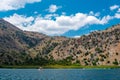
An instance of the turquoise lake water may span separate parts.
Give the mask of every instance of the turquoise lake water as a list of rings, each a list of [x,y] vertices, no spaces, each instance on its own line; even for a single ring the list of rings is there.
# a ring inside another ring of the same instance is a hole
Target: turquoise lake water
[[[0,80],[120,80],[120,69],[44,69],[40,70],[36,69],[0,69]]]

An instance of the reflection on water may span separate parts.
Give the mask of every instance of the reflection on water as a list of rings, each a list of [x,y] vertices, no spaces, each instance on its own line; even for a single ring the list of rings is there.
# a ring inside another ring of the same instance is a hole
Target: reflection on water
[[[0,80],[120,80],[120,69],[108,69],[110,70],[106,69],[88,69],[84,70],[80,69],[40,69],[42,70],[34,69],[0,69]]]

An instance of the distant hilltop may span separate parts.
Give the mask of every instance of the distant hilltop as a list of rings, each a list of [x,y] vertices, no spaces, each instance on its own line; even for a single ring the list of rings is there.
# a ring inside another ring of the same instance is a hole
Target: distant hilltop
[[[2,19],[0,19],[0,65],[43,65],[54,64],[69,65],[73,64],[88,65],[120,65],[120,24],[118,24],[107,29],[103,31],[97,31],[93,32],[88,35],[84,35],[79,38],[69,38],[57,36],[53,37],[48,36],[41,33],[33,32],[23,31],[19,29],[10,23]]]

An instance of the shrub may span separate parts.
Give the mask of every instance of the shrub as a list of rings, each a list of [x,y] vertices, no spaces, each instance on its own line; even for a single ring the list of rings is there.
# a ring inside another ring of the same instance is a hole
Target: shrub
[[[104,52],[99,48],[97,47],[95,50],[96,52],[100,53]]]
[[[116,58],[115,61],[113,63],[114,65],[118,65],[119,64]]]

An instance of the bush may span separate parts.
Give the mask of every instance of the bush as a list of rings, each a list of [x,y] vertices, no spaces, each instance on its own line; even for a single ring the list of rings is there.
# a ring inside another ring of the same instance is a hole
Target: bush
[[[100,53],[104,52],[99,48],[97,47],[95,50],[96,52]]]
[[[115,61],[113,63],[114,65],[118,65],[119,64],[116,58]]]
[[[89,55],[89,54],[88,50],[85,54],[85,56]]]

